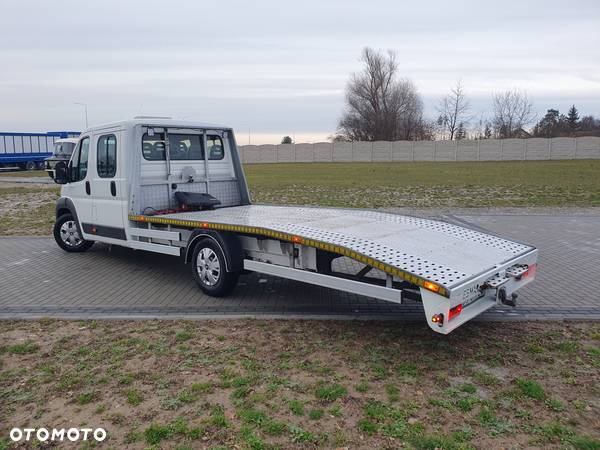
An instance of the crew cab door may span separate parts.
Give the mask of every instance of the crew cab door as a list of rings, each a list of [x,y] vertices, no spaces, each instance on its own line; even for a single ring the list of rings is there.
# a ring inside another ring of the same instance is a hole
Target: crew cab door
[[[70,199],[73,203],[80,229],[83,229],[83,224],[91,222],[92,216],[92,209],[91,186],[90,181],[91,177],[88,165],[91,139],[90,136],[82,136],[74,150],[68,165],[69,179],[69,183],[64,185],[61,192],[62,196]],[[85,234],[84,230],[84,239],[90,239]]]
[[[99,241],[106,241],[110,239],[125,240],[124,219],[124,210],[126,202],[125,184],[122,175],[124,173],[122,151],[122,131],[106,131],[93,136],[93,148],[95,165],[91,182],[92,192],[92,220],[89,232],[95,235]]]

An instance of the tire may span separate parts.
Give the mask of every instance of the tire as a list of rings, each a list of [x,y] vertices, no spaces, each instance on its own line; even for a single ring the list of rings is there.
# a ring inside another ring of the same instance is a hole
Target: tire
[[[217,297],[221,297],[227,295],[235,288],[239,276],[239,272],[228,272],[226,269],[226,260],[223,251],[217,242],[210,238],[203,238],[195,245],[191,261],[192,271],[194,278],[203,292],[210,296]]]
[[[68,252],[85,252],[95,243],[92,241],[87,241],[82,238],[74,218],[71,214],[64,214],[57,219],[55,223],[53,232],[56,243],[64,250]]]
[[[37,166],[35,162],[33,161],[28,161],[25,165],[25,170],[30,171],[35,170]]]

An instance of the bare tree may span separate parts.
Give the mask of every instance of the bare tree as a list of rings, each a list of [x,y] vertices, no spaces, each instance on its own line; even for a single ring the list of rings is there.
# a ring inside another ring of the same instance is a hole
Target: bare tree
[[[524,132],[524,127],[533,122],[534,116],[532,111],[533,106],[528,97],[527,92],[516,88],[500,93],[493,94],[493,113],[494,111],[493,126],[495,135],[499,138],[509,138],[516,137]]]
[[[338,135],[342,138],[348,140],[363,140],[370,141],[377,140],[422,139],[427,133],[427,124],[423,118],[423,102],[415,86],[410,80],[398,78],[398,65],[395,54],[391,50],[385,55],[369,48],[364,48],[361,59],[365,67],[361,71],[352,75],[346,89],[346,109],[341,118],[338,125]]]
[[[455,139],[456,133],[461,125],[464,129],[472,118],[469,116],[470,104],[465,93],[461,80],[458,80],[455,85],[447,95],[440,100],[437,110],[439,115],[437,122],[445,136],[447,132],[450,140]]]

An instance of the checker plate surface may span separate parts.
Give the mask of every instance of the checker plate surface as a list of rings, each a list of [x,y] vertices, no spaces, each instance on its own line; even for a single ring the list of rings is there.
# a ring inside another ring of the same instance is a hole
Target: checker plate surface
[[[438,283],[450,289],[468,279],[505,262],[531,251],[533,247],[463,227],[439,221],[373,211],[321,208],[258,205],[247,205],[199,212],[191,212],[162,215],[158,217],[170,219],[240,226],[258,227],[299,236],[347,248],[404,271]]]

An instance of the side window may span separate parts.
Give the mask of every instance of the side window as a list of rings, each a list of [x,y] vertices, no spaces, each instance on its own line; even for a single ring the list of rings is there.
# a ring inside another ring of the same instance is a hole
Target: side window
[[[73,154],[71,161],[71,181],[74,182],[82,180],[86,177],[87,173],[88,158],[89,152],[89,147],[90,141],[89,137],[85,137],[80,141]]]
[[[77,177],[78,177],[77,172],[79,163],[79,159],[81,144],[82,141],[79,141],[76,145],[70,160],[69,167],[70,173],[70,177],[71,181],[76,181]]]
[[[98,139],[97,150],[97,172],[99,177],[104,178],[111,178],[115,176],[117,164],[117,143],[116,136],[111,134],[102,136]]]
[[[86,177],[88,168],[88,159],[89,153],[90,139],[89,137],[82,140],[81,145],[81,150],[79,160],[78,168],[79,176],[78,180],[82,180]]]
[[[222,160],[225,156],[223,143],[221,137],[214,135],[207,135],[207,142],[208,160]]]
[[[166,154],[164,138],[164,133],[155,133],[151,135],[147,133],[143,135],[142,142],[142,148],[143,156],[146,160],[151,161],[166,161]]]

